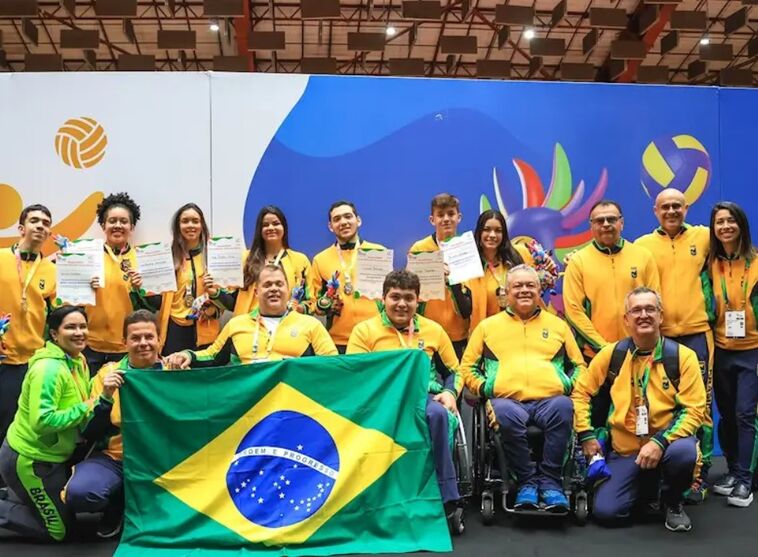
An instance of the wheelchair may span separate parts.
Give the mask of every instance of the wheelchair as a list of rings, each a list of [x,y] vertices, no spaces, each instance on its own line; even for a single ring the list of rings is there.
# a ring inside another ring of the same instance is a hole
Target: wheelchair
[[[500,505],[507,515],[528,515],[564,517],[572,513],[577,524],[582,525],[586,524],[589,512],[588,493],[585,483],[587,465],[580,445],[574,435],[567,452],[563,467],[563,491],[569,501],[570,511],[562,513],[548,512],[541,503],[538,510],[523,510],[515,509],[516,485],[515,476],[508,466],[500,434],[489,427],[484,401],[479,401],[474,409],[472,427],[474,490],[481,498],[480,512],[484,525],[491,525],[495,518],[495,496],[500,493]],[[527,430],[527,436],[533,462],[540,462],[544,438],[542,430],[530,424]]]
[[[449,522],[451,534],[456,536],[461,535],[465,532],[464,510],[468,501],[473,496],[473,477],[472,473],[471,460],[469,456],[469,449],[463,420],[459,412],[456,416],[458,423],[452,443],[452,449],[453,463],[455,468],[458,488],[460,499],[457,507]]]

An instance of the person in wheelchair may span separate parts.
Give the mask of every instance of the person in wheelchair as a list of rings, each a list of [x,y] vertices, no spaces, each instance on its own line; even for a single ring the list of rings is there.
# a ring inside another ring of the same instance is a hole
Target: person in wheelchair
[[[506,280],[507,306],[505,310],[482,321],[473,332],[461,364],[465,385],[471,392],[487,399],[486,407],[490,425],[501,433],[506,461],[515,474],[518,488],[514,508],[518,510],[538,510],[541,502],[546,510],[557,513],[569,512],[569,502],[562,488],[562,464],[573,433],[573,406],[569,396],[572,390],[572,376],[585,367],[582,355],[568,325],[559,318],[539,307],[540,283],[537,273],[533,268],[522,264],[509,269]],[[537,426],[545,434],[541,461],[536,465],[531,458],[526,429],[531,425]]]
[[[704,421],[706,395],[696,354],[688,348],[660,335],[660,326],[664,316],[659,293],[645,287],[633,289],[626,297],[624,321],[632,337],[605,346],[592,361],[587,371],[577,377],[572,397],[575,408],[575,427],[587,458],[591,459],[602,450],[597,435],[608,436],[605,458],[610,477],[595,488],[593,515],[599,522],[616,522],[628,518],[638,501],[649,502],[640,495],[652,487],[657,494],[660,480],[660,501],[666,509],[665,526],[672,531],[691,531],[691,522],[683,507],[684,492],[689,488],[698,471],[700,460],[696,433]],[[596,431],[592,429],[590,417],[591,401],[605,386],[609,389],[611,403],[606,428]]]
[[[449,522],[460,521],[459,494],[455,469],[449,439],[449,413],[457,415],[457,400],[463,388],[463,381],[458,372],[459,363],[451,340],[441,325],[416,313],[420,288],[419,276],[406,270],[391,271],[386,277],[383,284],[383,308],[379,315],[360,323],[353,328],[347,345],[346,354],[353,354],[408,349],[423,350],[430,358],[434,369],[430,378],[426,417],[429,426],[438,484]]]

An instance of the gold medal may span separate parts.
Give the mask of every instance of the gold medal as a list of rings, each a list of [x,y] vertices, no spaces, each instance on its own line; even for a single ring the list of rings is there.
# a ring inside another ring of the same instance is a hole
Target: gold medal
[[[349,296],[350,295],[352,295],[353,291],[353,286],[351,282],[345,282],[343,289],[345,294]]]
[[[194,301],[194,297],[188,285],[185,289],[184,303],[188,308],[192,307]]]

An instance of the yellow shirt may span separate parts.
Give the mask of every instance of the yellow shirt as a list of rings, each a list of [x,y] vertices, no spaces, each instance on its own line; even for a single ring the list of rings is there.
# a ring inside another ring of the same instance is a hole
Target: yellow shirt
[[[445,300],[431,300],[424,302],[423,311],[424,316],[440,324],[447,332],[452,340],[457,342],[468,338],[469,319],[462,316],[460,311],[456,304],[451,291],[451,287],[447,286],[445,290]],[[430,235],[414,243],[409,250],[410,253],[423,253],[440,251],[434,235]],[[468,289],[466,285],[460,285],[465,295]]]
[[[339,295],[344,304],[339,316],[329,317],[327,321],[327,327],[335,345],[346,346],[354,325],[379,314],[379,310],[376,302],[363,297],[356,297],[356,290],[351,294],[344,293],[345,283],[345,268],[350,274],[354,289],[357,275],[357,253],[355,258],[356,264],[352,265],[354,250],[350,249],[343,250],[343,263],[340,260],[336,245],[332,245],[315,256],[312,264],[309,281],[311,295],[316,301],[325,294],[327,281],[331,279],[335,271],[339,271]],[[360,249],[383,250],[387,248],[379,244],[361,241]]]
[[[459,363],[451,341],[444,329],[438,323],[419,315],[414,316],[412,330],[399,331],[394,327],[384,311],[381,314],[360,323],[353,328],[346,350],[346,354],[366,353],[407,349],[421,349],[428,355],[431,361],[429,392],[436,395],[446,389],[457,397],[462,393],[463,381],[458,372]]]
[[[103,255],[105,271],[105,286],[96,290],[96,305],[86,307],[89,333],[88,340],[89,347],[96,351],[106,353],[122,353],[126,351],[126,347],[123,342],[123,321],[133,310],[133,304],[130,296],[132,289],[128,271],[137,268],[135,251],[130,247],[116,256],[108,247]]]
[[[494,397],[511,398],[520,401],[538,400],[571,393],[573,377],[585,367],[584,360],[568,325],[556,316],[537,308],[534,314],[525,321],[507,309],[481,322],[470,337],[461,365],[465,384],[471,392],[490,398]]]
[[[291,294],[294,289],[302,285],[306,287],[306,292],[302,302],[307,302],[311,297],[308,291],[308,278],[311,267],[310,261],[306,255],[291,249],[286,249],[279,262],[286,275]],[[256,287],[255,282],[247,288],[238,290],[237,298],[234,309],[234,316],[243,315],[257,309],[258,305],[257,299],[255,291]],[[247,252],[243,260],[247,259]]]
[[[661,283],[661,295],[663,303],[663,322],[660,330],[664,336],[676,337],[704,332],[710,329],[708,312],[711,301],[711,290],[707,275],[706,261],[708,256],[710,238],[708,228],[703,226],[690,226],[685,224],[680,233],[672,239],[667,233],[660,228],[636,240],[635,244],[648,249],[652,254],[656,263]]]
[[[645,444],[652,439],[664,449],[673,441],[694,435],[703,422],[705,410],[706,395],[696,354],[685,346],[679,345],[680,380],[678,389],[671,384],[665,371],[662,359],[662,345],[660,341],[652,355],[638,356],[628,353],[611,388],[611,413],[607,422],[614,451],[622,455],[634,454]],[[596,437],[591,425],[591,398],[597,394],[605,383],[616,342],[605,346],[591,362],[588,369],[580,373],[575,383],[572,398],[574,405],[575,427],[582,442]],[[636,419],[634,378],[644,383],[645,371],[649,367],[645,392],[648,409],[649,435],[640,437],[636,435]]]
[[[56,298],[56,271],[53,263],[44,258],[36,260],[42,256],[38,253],[34,261],[25,259],[20,261],[21,272],[19,276],[15,247],[0,249],[0,313],[11,313],[10,325],[0,344],[0,352],[4,357],[0,363],[14,365],[25,364],[35,351],[44,346],[45,323],[49,307]],[[22,280],[25,284],[27,280],[26,295],[26,312],[22,308]]]
[[[585,353],[590,357],[606,344],[620,340],[628,335],[623,319],[625,311],[624,306],[626,295],[635,288],[645,286],[660,293],[660,281],[656,264],[650,252],[645,248],[626,242],[622,239],[617,246],[610,248],[601,248],[594,241],[573,255],[565,271],[563,286],[563,294],[566,318],[578,336]]]
[[[716,346],[729,350],[746,350],[758,348],[758,321],[755,316],[758,311],[758,260],[754,257],[746,267],[745,258],[725,259],[718,257],[711,266],[711,275],[713,279],[713,290],[715,301],[716,321],[714,329],[714,334]],[[726,338],[726,312],[731,310],[745,310],[745,338]]]

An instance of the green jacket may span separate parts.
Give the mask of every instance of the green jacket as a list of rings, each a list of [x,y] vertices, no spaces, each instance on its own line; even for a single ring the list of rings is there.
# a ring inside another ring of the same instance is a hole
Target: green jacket
[[[73,453],[79,436],[79,428],[92,416],[93,404],[89,399],[90,383],[89,371],[84,357],[80,355],[77,359],[73,359],[54,343],[48,341],[44,347],[37,350],[29,361],[29,368],[23,382],[18,408],[13,422],[8,430],[7,439],[11,448],[25,457],[39,461],[59,463],[68,460]]]

